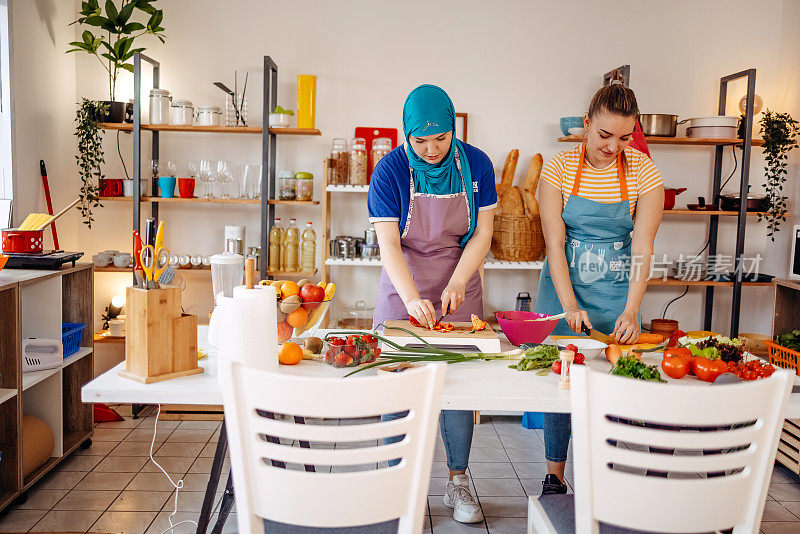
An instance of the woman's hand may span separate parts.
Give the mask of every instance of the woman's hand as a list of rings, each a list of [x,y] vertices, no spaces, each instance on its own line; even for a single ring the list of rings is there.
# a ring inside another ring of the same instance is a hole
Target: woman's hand
[[[450,314],[454,313],[463,303],[465,299],[465,284],[458,283],[451,280],[441,294],[442,312],[442,316],[448,313],[448,304]]]
[[[589,328],[593,328],[589,320],[587,312],[575,306],[565,310],[566,315],[565,319],[570,328],[577,333],[581,333],[582,325],[586,324]]]
[[[412,299],[405,303],[406,308],[410,317],[414,317],[420,324],[428,328],[432,328],[436,322],[436,313],[431,301],[417,297]]]
[[[638,322],[637,313],[632,312],[625,310],[619,317],[616,322],[614,332],[610,335],[620,344],[628,344],[635,343],[639,335],[640,330]]]

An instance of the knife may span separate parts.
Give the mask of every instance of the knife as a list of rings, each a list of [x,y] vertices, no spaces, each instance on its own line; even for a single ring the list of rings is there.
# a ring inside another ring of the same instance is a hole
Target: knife
[[[442,319],[450,314],[450,304],[448,303],[445,314],[439,319],[436,322],[433,327],[434,330],[440,323]]]
[[[581,332],[586,334],[591,338],[602,342],[608,344],[612,344],[612,341],[609,335],[603,333],[593,329],[590,329],[586,324],[582,324]]]

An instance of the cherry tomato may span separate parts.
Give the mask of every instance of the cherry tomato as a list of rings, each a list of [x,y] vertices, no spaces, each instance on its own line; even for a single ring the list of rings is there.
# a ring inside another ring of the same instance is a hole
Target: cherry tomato
[[[575,355],[574,359],[574,363],[583,365],[585,361],[585,357],[582,353],[578,352]]]
[[[575,353],[578,353],[578,349],[576,345],[572,344],[568,344],[565,348],[565,350],[571,351]]]
[[[364,342],[369,344],[374,343],[378,340],[373,336],[369,334],[367,334],[360,337],[360,339]]]
[[[345,341],[341,338],[337,337],[333,337],[328,340],[330,345],[335,345],[333,346],[340,345],[344,345]]]
[[[665,355],[662,361],[661,367],[665,374],[671,378],[676,379],[684,378],[689,370],[687,368],[688,364],[686,360],[680,356],[672,356],[665,354]]]
[[[346,341],[346,345],[354,345],[355,341],[355,340],[359,339],[359,336],[357,335],[349,335]]]
[[[561,362],[562,361],[558,360],[551,363],[551,370],[556,374],[560,375],[561,371]]]

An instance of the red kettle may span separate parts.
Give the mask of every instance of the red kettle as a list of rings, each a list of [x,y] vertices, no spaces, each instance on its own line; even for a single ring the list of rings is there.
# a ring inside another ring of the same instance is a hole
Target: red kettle
[[[674,208],[676,196],[686,191],[686,188],[665,188],[664,210],[670,210]]]

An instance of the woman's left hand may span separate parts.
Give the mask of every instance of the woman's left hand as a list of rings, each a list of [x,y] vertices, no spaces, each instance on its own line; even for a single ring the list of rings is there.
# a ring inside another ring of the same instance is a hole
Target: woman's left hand
[[[441,296],[442,310],[442,315],[446,314],[449,306],[449,313],[451,314],[455,312],[465,300],[465,285],[451,281],[443,291]]]
[[[640,331],[638,322],[637,313],[626,311],[624,311],[619,317],[616,322],[614,332],[610,335],[616,339],[619,344],[626,344],[635,343],[638,337]]]

